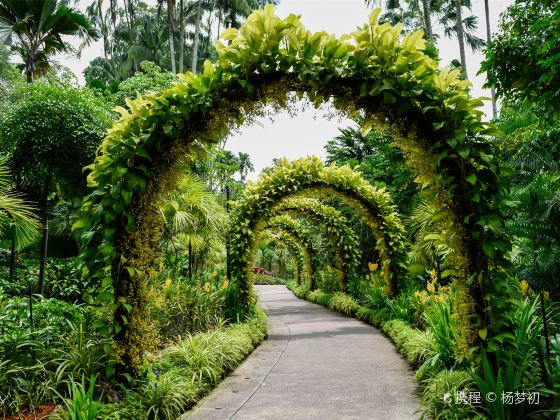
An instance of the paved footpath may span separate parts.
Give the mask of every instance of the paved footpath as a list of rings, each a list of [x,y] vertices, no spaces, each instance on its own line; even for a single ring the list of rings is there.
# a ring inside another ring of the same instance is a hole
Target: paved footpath
[[[318,305],[297,298],[284,286],[255,286],[260,298],[260,303],[268,312],[269,336],[232,375],[225,379],[220,386],[181,418],[186,420],[231,419],[291,419],[389,419],[402,420],[418,418],[419,401],[411,370],[386,337],[378,330],[357,320],[343,316]]]

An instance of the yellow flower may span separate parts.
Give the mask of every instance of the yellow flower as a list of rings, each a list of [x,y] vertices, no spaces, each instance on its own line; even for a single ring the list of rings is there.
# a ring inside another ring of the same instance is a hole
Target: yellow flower
[[[549,293],[548,291],[544,291],[543,294],[544,298],[547,299],[549,298]]]
[[[370,280],[370,275],[368,274],[365,275],[366,280]]]
[[[434,281],[428,282],[426,287],[427,291],[431,293],[435,293],[436,289],[436,284],[435,279]]]
[[[378,266],[378,264],[376,263],[368,262],[368,266],[370,271],[372,272],[376,270],[377,270]]]
[[[434,283],[437,282],[437,274],[435,268],[433,268],[430,273],[431,278]]]
[[[520,283],[520,288],[523,295],[524,296],[526,296],[530,291],[530,287],[527,281],[526,280],[522,280]]]
[[[228,282],[227,276],[222,284],[221,290],[223,290],[227,289],[229,285],[229,280]]]
[[[167,277],[164,283],[163,288],[165,289],[169,288],[172,284],[172,282],[171,278]]]
[[[417,298],[421,298],[422,296],[421,292],[417,290],[416,292],[415,290],[415,295]]]

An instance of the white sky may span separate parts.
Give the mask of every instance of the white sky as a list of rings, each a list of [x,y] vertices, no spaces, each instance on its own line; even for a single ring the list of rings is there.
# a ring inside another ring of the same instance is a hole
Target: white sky
[[[324,158],[324,143],[338,134],[338,128],[349,125],[349,121],[342,119],[326,119],[323,111],[316,112],[312,109],[307,109],[292,117],[286,112],[279,113],[272,122],[266,118],[251,126],[243,126],[239,132],[232,135],[225,146],[235,153],[242,151],[249,153],[256,171],[249,175],[249,179],[255,179],[263,168],[270,165],[273,158],[286,157],[293,159],[314,154]],[[370,11],[365,5],[363,0],[281,0],[276,12],[278,16],[284,17],[291,13],[301,15],[303,24],[312,31],[325,31],[339,35],[352,32],[357,26],[361,26],[367,21]],[[79,60],[74,57],[60,57],[59,62],[68,67],[83,81],[82,71],[93,57],[102,55],[102,43],[98,42],[84,50]],[[472,96],[490,96],[489,92],[481,88],[485,80],[484,75],[476,76],[482,57],[481,53],[474,54],[467,46],[467,60],[469,79],[473,83]],[[442,37],[438,41],[442,66],[446,65],[459,56],[457,40]],[[493,31],[497,28],[499,14],[505,10],[515,0],[490,0],[491,27]],[[486,40],[484,5],[484,0],[473,0],[473,14],[479,16],[479,25],[478,36]],[[491,117],[491,106],[489,102],[484,107],[485,114]],[[92,0],[80,0],[80,8],[84,9]]]

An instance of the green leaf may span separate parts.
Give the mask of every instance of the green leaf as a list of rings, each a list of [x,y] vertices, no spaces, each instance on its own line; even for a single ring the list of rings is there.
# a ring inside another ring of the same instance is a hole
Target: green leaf
[[[457,147],[457,151],[459,154],[463,159],[467,159],[470,153],[470,148],[467,144],[463,143],[460,143]]]

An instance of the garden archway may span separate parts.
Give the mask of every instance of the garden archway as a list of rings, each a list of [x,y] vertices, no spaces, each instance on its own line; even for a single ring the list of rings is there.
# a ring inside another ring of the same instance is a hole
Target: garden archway
[[[304,197],[298,197],[296,193],[296,196],[288,196],[272,206],[272,214],[286,214],[305,219],[322,229],[326,235],[336,256],[336,264],[341,276],[339,280],[341,290],[346,290],[347,275],[351,272],[360,257],[359,252],[359,239],[348,223],[348,221],[340,211],[315,199]]]
[[[95,163],[89,166],[88,184],[93,190],[83,201],[83,216],[75,225],[84,264],[84,274],[101,287],[97,304],[114,306],[114,345],[121,369],[138,374],[144,353],[156,344],[153,330],[146,317],[146,277],[151,275],[161,230],[157,206],[165,191],[172,189],[177,179],[176,166],[186,156],[200,152],[246,120],[263,113],[267,106],[288,107],[292,92],[306,95],[315,104],[331,101],[339,112],[349,115],[362,111],[366,121],[364,130],[375,124],[388,129],[422,185],[453,222],[455,261],[459,273],[455,287],[459,289],[461,301],[458,322],[467,347],[477,335],[475,330],[491,324],[483,295],[500,292],[505,274],[492,268],[505,265],[510,243],[502,230],[503,218],[508,209],[507,192],[500,179],[501,171],[484,136],[492,132],[481,120],[480,101],[469,97],[467,81],[461,80],[459,70],[439,69],[437,63],[423,53],[424,42],[421,31],[400,37],[402,26],[378,25],[379,8],[371,14],[368,24],[339,39],[323,32],[313,34],[304,28],[297,16],[291,15],[284,19],[275,16],[271,5],[251,15],[239,30],[229,29],[221,35],[229,44],[217,43],[218,61],[205,63],[203,73],[179,75],[184,80],[167,90],[127,102],[129,109],[119,108],[122,117],[111,129],[100,147]],[[478,315],[473,321],[470,316],[475,310]]]
[[[254,230],[274,213],[274,206],[282,200],[295,194],[312,193],[320,193],[338,196],[343,202],[352,206],[363,221],[369,225],[377,242],[376,248],[379,252],[382,270],[390,294],[395,294],[397,289],[397,277],[404,240],[404,229],[394,206],[387,191],[373,187],[358,174],[349,167],[324,166],[323,162],[316,157],[310,157],[290,162],[284,159],[270,171],[262,175],[257,182],[249,185],[237,205],[232,220],[229,238],[229,276],[240,286],[244,302],[250,302],[251,286],[249,282],[250,272],[249,256],[254,246]],[[337,232],[351,239],[354,234],[347,229],[343,229]],[[343,253],[348,253],[351,261],[353,248],[339,250]]]
[[[295,261],[295,277],[298,285],[302,283],[302,277],[305,272],[308,276],[311,269],[311,261],[309,252],[300,238],[295,233],[285,230],[280,227],[270,227],[260,232],[262,236],[259,238],[258,242],[261,243],[268,241],[274,241],[288,249]]]
[[[314,277],[317,265],[317,257],[315,248],[309,231],[301,222],[286,215],[277,215],[267,220],[263,228],[257,230],[257,232],[263,230],[271,230],[277,229],[287,233],[295,237],[301,244],[305,248],[307,256],[306,260],[307,274],[308,280],[312,288],[314,287]]]

